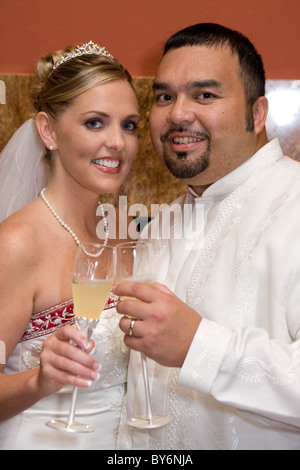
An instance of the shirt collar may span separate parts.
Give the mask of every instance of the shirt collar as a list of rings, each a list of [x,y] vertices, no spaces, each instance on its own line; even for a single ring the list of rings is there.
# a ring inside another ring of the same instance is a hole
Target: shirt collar
[[[199,198],[203,199],[225,195],[235,190],[248,179],[251,174],[259,168],[267,167],[279,160],[283,155],[278,139],[276,138],[269,142],[259,150],[245,162],[228,174],[208,187],[200,197],[189,185],[189,191],[195,199]]]

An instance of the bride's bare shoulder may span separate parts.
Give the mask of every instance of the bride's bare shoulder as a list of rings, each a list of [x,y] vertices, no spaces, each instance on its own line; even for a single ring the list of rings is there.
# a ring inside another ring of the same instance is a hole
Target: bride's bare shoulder
[[[38,210],[38,206],[32,203],[4,220],[0,225],[0,248],[2,255],[1,257],[6,255],[8,256],[13,254],[24,257],[38,255],[39,249],[41,245],[43,226],[43,220]]]

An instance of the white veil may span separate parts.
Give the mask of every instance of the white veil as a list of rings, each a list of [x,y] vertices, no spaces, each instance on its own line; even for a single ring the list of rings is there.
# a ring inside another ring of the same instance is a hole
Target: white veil
[[[0,223],[6,218],[36,198],[43,187],[47,185],[47,165],[44,158],[45,151],[45,147],[38,133],[34,119],[28,119],[16,132],[0,154]]]

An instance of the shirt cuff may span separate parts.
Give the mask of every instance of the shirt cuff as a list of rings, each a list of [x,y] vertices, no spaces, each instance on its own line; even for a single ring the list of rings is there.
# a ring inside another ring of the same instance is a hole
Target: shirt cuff
[[[221,364],[231,338],[232,334],[231,330],[207,319],[203,318],[197,330],[190,348],[180,372],[178,380],[180,384],[204,393],[209,394],[219,370]]]

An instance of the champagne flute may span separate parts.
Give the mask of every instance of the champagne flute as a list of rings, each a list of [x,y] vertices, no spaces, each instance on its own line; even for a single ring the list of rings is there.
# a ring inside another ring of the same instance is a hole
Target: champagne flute
[[[104,308],[110,293],[113,284],[115,273],[115,249],[107,245],[103,245],[90,243],[81,243],[78,248],[74,264],[72,285],[75,316],[75,321],[77,328],[82,329],[87,326],[87,337],[90,338],[99,320],[100,315]],[[79,423],[75,421],[75,412],[78,390],[76,385],[73,390],[72,399],[68,417],[66,421],[52,419],[45,424],[49,427],[68,432],[80,433],[93,432],[94,428],[90,425]]]
[[[155,278],[152,247],[150,243],[145,241],[139,241],[120,244],[116,246],[116,280],[118,283],[125,282],[141,282],[149,284],[155,284]],[[141,416],[133,417],[128,420],[128,425],[135,428],[144,429],[152,429],[161,427],[166,425],[173,421],[173,416],[169,414],[153,413],[150,398],[150,391],[147,367],[147,360],[145,355],[141,352],[142,369],[145,392],[146,404],[146,414]],[[124,296],[121,300],[128,298]],[[131,316],[128,318],[135,318]]]

